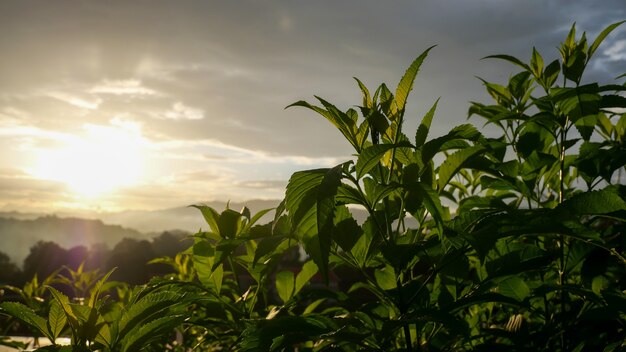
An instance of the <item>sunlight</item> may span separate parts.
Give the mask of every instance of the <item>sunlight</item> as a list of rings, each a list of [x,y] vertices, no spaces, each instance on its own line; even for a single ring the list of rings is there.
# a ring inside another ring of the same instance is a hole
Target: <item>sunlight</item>
[[[37,158],[37,163],[32,173],[41,178],[61,182],[67,185],[79,196],[87,198],[93,198],[104,193],[111,192],[121,187],[133,185],[139,181],[142,169],[142,148],[144,141],[138,127],[125,125],[118,126],[84,125],[85,134],[81,136],[72,136],[63,141],[64,145],[59,148],[39,150]]]

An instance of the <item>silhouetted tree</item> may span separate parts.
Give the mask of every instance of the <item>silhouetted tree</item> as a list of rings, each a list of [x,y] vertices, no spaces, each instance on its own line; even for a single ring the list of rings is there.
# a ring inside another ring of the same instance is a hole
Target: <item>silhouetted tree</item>
[[[7,284],[18,285],[21,278],[21,272],[19,268],[13,263],[8,255],[3,252],[0,252],[0,284]]]
[[[107,245],[102,243],[92,245],[89,249],[89,254],[84,266],[85,270],[93,270],[97,269],[104,270],[106,267],[108,260],[111,255],[111,251]]]
[[[40,279],[48,276],[56,270],[64,265],[67,265],[67,251],[54,242],[44,241],[39,241],[32,247],[31,247],[29,255],[25,258],[23,267],[24,277],[28,280],[37,274]]]
[[[173,257],[178,253],[190,247],[193,243],[191,240],[187,239],[187,235],[182,233],[176,234],[167,231],[156,237],[152,240],[152,244],[154,251],[155,255],[158,257],[166,256]]]
[[[150,242],[146,240],[139,241],[134,239],[125,238],[114,247],[108,260],[106,271],[117,266],[117,270],[112,274],[112,279],[126,282],[132,284],[141,284],[147,282],[152,276],[151,267],[146,263],[150,260],[156,257]]]
[[[80,265],[88,260],[89,256],[89,252],[87,247],[81,245],[73,247],[67,251],[67,266],[74,270],[76,270]]]

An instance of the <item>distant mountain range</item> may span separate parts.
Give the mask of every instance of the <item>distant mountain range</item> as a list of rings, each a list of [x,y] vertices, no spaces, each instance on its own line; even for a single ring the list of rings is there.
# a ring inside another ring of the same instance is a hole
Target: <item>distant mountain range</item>
[[[168,209],[149,211],[131,211],[112,213],[82,213],[78,215],[70,213],[46,214],[11,212],[0,212],[0,251],[6,253],[17,265],[21,265],[24,259],[28,254],[31,247],[38,241],[53,241],[67,249],[79,245],[89,246],[101,243],[106,245],[110,248],[125,237],[138,239],[150,239],[165,231],[181,230],[189,233],[208,228],[201,214],[197,209],[189,207],[178,207]],[[239,211],[245,204],[253,214],[263,209],[276,207],[280,201],[276,200],[253,200],[242,203],[230,203],[228,207]],[[204,203],[214,208],[219,212],[226,208],[226,202],[213,201]],[[270,221],[273,216],[273,212],[261,219],[261,223]]]

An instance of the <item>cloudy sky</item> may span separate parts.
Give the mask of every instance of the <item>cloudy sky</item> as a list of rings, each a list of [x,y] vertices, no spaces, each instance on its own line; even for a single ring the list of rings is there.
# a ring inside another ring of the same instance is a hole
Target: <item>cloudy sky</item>
[[[517,70],[504,63],[480,59],[489,54],[508,53],[527,60],[534,45],[543,53],[545,60],[556,58],[558,45],[574,22],[592,38],[609,24],[626,18],[625,1],[509,0],[329,1],[47,1],[3,0],[0,6],[0,210],[34,211],[156,209],[212,200],[281,199],[287,179],[296,170],[329,166],[350,158],[351,150],[329,123],[311,112],[299,108],[283,109],[294,101],[322,96],[344,109],[359,103],[359,92],[352,77],[357,76],[373,89],[383,81],[394,87],[410,62],[427,47],[437,44],[422,68],[408,106],[408,128],[413,128],[436,99],[441,98],[432,135],[441,135],[454,125],[464,123],[469,100],[487,101],[476,75],[500,83]],[[610,36],[599,50],[587,78],[607,82],[626,71],[626,25]]]

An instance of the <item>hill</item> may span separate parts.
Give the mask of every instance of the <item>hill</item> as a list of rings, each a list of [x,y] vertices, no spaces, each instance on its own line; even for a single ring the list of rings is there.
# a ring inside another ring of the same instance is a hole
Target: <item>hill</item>
[[[133,229],[127,228],[117,225],[107,225],[100,220],[73,218],[62,218],[54,216],[42,216],[34,219],[0,218],[0,250],[8,255],[16,264],[20,265],[28,254],[31,247],[40,240],[55,242],[63,247],[70,248],[78,245],[91,246],[95,244],[104,244],[111,247],[124,238],[147,239],[152,237]]]

